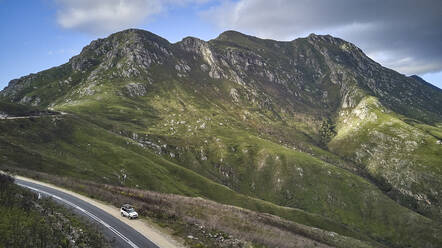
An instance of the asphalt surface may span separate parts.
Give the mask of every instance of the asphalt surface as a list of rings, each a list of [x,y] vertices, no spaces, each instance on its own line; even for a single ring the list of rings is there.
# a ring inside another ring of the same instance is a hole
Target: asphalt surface
[[[69,194],[59,191],[55,189],[38,184],[18,179],[15,179],[15,183],[23,187],[25,187],[39,193],[43,196],[48,196],[71,209],[75,212],[85,217],[92,222],[97,223],[99,228],[100,228],[107,239],[112,241],[111,245],[114,247],[131,248],[159,248],[158,246],[128,225],[113,216],[89,203]]]

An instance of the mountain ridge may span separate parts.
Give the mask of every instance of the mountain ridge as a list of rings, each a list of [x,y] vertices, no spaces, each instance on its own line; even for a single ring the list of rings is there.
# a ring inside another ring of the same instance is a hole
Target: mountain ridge
[[[296,208],[331,219],[384,244],[399,247],[405,245],[417,247],[420,241],[436,248],[440,241],[436,235],[441,218],[442,190],[441,153],[442,127],[442,91],[414,78],[408,77],[383,67],[369,58],[355,45],[330,36],[315,35],[284,42],[265,40],[228,30],[208,42],[189,36],[174,44],[148,31],[129,29],[92,42],[66,64],[13,81],[0,95],[0,100],[70,113],[57,121],[41,120],[42,124],[4,122],[3,130],[16,130],[0,137],[3,144],[29,151],[29,156],[40,156],[47,159],[52,166],[39,165],[38,170],[80,176],[83,169],[105,183],[120,184],[160,191],[202,196],[228,203],[241,204],[203,189],[188,180],[196,175],[241,194],[273,203],[283,207]],[[13,150],[9,149],[4,163],[16,166],[36,168],[26,163],[18,163]],[[65,167],[57,166],[58,153],[68,157]],[[427,233],[416,239],[401,236],[415,232]],[[140,162],[128,157],[123,151],[136,155]],[[139,147],[134,154],[128,147],[131,143]],[[178,173],[179,167],[197,174]],[[57,135],[40,130],[45,125]],[[62,145],[55,151],[51,151],[52,143]],[[156,183],[144,184],[143,176]],[[30,131],[21,130],[20,125],[30,126]],[[44,132],[50,139],[31,132]],[[103,149],[88,148],[88,142]],[[386,231],[392,228],[401,229],[397,232]],[[397,224],[411,221],[413,225]],[[144,173],[138,176],[136,167]],[[0,112],[7,112],[8,104]],[[84,153],[77,146],[91,152]],[[106,151],[115,151],[118,157]]]
[[[336,58],[341,59],[350,59],[352,64],[359,70],[370,70],[371,67],[379,65],[364,55],[361,50],[352,44],[344,41],[338,38],[334,38],[328,35],[322,36],[313,34],[306,38],[301,38],[288,42],[280,42],[272,40],[263,40],[256,37],[244,35],[238,32],[231,31],[227,31],[210,41],[203,41],[198,39],[198,45],[201,46],[203,44],[209,45],[213,43],[221,42],[234,39],[239,36],[242,39],[252,40],[255,42],[264,41],[278,46],[278,44],[290,44],[294,42],[300,42],[306,40],[314,46],[317,42],[323,44],[323,42],[329,43],[335,46],[341,46],[344,51],[349,51],[350,57]],[[198,38],[187,37],[181,41],[172,44],[166,40],[150,32],[136,29],[130,29],[110,35],[107,39],[99,39],[86,46],[78,56],[74,56],[67,64],[71,64],[73,71],[80,71],[83,66],[92,66],[100,62],[90,58],[86,60],[88,49],[98,51],[96,46],[108,40],[118,40],[118,37],[127,35],[136,37],[134,42],[140,44],[145,40],[152,41],[155,46],[161,47],[159,54],[166,56],[170,55],[167,50],[160,51],[166,47],[176,50],[176,47],[181,47],[185,49],[183,46],[189,45],[189,39],[196,39]],[[378,87],[373,82],[369,81],[362,85],[363,89],[382,98],[382,94],[385,94],[386,88]],[[407,77],[403,77],[401,80],[408,85],[404,86],[396,85],[389,83],[388,85],[390,94],[393,88],[402,87],[401,91],[406,91],[408,87],[413,87],[415,91],[419,87]],[[435,107],[432,111],[437,111],[440,116],[439,110],[442,103],[438,100],[441,94],[441,90],[438,90],[438,96],[432,98],[438,101],[434,103]],[[8,94],[9,88],[13,88],[17,81],[25,78],[10,81],[12,82],[2,91],[2,95]],[[221,75],[235,81],[240,81],[241,77],[237,75],[237,72],[233,72],[232,75]],[[147,60],[137,64],[147,66],[152,60],[148,54],[137,54],[143,56],[148,56]],[[220,65],[216,65],[214,70],[208,73],[213,73],[215,77],[220,77],[219,72]],[[108,43],[100,47],[102,53],[107,49],[112,49]],[[316,49],[321,53],[327,53],[324,49],[321,52],[321,47],[316,45]],[[422,93],[424,100],[418,99],[421,102],[429,99],[429,97]],[[139,73],[134,71],[126,71],[126,73]],[[400,102],[396,96],[393,100]],[[396,110],[400,111],[401,107],[396,107]],[[405,92],[401,97],[411,92]],[[386,104],[391,106],[390,102],[386,101]],[[422,105],[418,108],[428,108]],[[428,89],[428,84],[423,87]],[[112,65],[108,64],[106,68],[108,68]],[[339,77],[332,74],[331,77]],[[337,79],[331,78],[332,82]],[[395,75],[395,77],[400,77],[400,75]],[[151,54],[155,57],[156,53]],[[374,72],[369,71],[370,75]],[[142,46],[137,48],[141,50]],[[31,77],[35,74],[32,74],[28,77]],[[362,62],[359,57],[363,58]],[[240,40],[239,44],[242,44]]]

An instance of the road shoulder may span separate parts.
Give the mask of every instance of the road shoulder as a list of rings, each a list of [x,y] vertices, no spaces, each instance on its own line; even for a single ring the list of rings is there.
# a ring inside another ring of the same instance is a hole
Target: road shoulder
[[[119,208],[111,205],[104,202],[99,201],[77,193],[51,184],[38,181],[28,178],[20,176],[15,176],[15,178],[26,181],[52,188],[58,190],[76,197],[87,202],[104,211],[110,214],[133,228],[148,239],[157,245],[162,248],[181,248],[186,247],[181,244],[170,235],[161,231],[161,230],[152,223],[150,223],[144,218],[134,220],[130,220],[126,218],[121,217],[120,214]]]

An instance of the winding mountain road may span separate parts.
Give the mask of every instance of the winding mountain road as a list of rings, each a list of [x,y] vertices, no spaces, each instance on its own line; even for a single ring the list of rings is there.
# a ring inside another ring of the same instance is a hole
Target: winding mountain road
[[[51,187],[51,185],[40,183],[22,178],[16,178],[15,181],[16,184],[36,192],[43,196],[47,196],[64,205],[70,208],[75,212],[87,218],[91,221],[97,223],[99,227],[107,238],[112,241],[112,247],[135,248],[159,248],[160,246],[156,244],[139,232],[126,223],[128,221],[119,216],[115,216],[115,213],[112,214],[96,206],[98,204],[92,204],[85,200],[85,197],[77,197],[79,194],[71,194],[66,190],[61,190],[57,187]],[[161,247],[176,247],[176,246],[160,240]]]
[[[29,119],[45,117],[57,117],[65,115],[68,115],[68,113],[64,112],[59,112],[52,114],[46,114],[34,115],[16,116],[9,116],[9,115],[2,112],[0,112],[0,120],[7,120],[24,119]]]

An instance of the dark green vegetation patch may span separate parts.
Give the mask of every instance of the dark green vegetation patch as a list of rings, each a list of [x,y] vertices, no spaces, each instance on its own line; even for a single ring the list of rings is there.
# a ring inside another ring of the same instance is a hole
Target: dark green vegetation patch
[[[37,195],[14,184],[14,179],[7,175],[0,173],[0,247],[10,248],[59,247],[108,247],[107,243],[100,232],[95,227],[85,223],[81,218],[47,198],[39,199]]]

